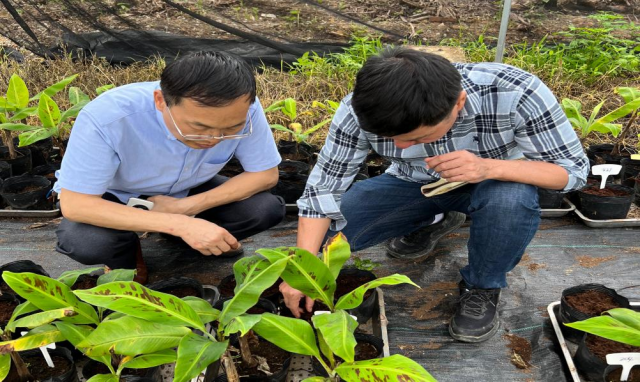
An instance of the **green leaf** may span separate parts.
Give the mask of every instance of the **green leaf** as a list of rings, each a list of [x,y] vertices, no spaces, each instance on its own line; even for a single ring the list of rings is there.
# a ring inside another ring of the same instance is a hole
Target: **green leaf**
[[[89,268],[79,270],[65,271],[56,279],[69,287],[73,286],[77,280],[79,276],[87,274],[104,269],[104,267],[95,267]]]
[[[11,365],[11,358],[10,354],[4,354],[0,356],[0,381],[3,381],[8,375],[10,371]]]
[[[43,126],[47,128],[57,128],[61,116],[59,108],[55,101],[45,94],[42,94],[39,101],[38,106],[38,115]]]
[[[629,309],[621,308],[615,308],[605,312],[616,320],[634,329],[638,330],[640,335],[640,313],[633,311]]]
[[[87,104],[90,100],[90,97],[79,88],[77,87],[70,87],[68,93],[69,101],[72,105],[76,105],[82,102],[87,102]]]
[[[177,346],[185,335],[191,333],[190,329],[184,327],[164,325],[129,316],[125,316],[114,320],[104,321],[82,342],[78,346],[86,349],[86,354],[90,356],[106,355],[112,352],[121,355],[135,356],[141,354],[153,353]]]
[[[236,287],[234,296],[230,299],[226,301],[218,319],[221,324],[225,326],[234,318],[244,313],[258,302],[260,295],[268,288],[276,282],[287,265],[288,258],[284,258],[276,261],[262,269],[260,265],[268,263],[266,259],[254,265],[255,268],[261,268],[261,270],[255,272],[251,272],[251,278],[244,279],[244,282]]]
[[[333,352],[327,343],[321,332],[318,330],[316,330],[316,336],[317,334],[319,348],[322,353],[327,360],[329,360],[330,366],[331,368],[335,367],[335,356],[334,356]]]
[[[240,288],[241,284],[243,284],[247,279],[251,279],[254,275],[263,271],[271,264],[262,257],[258,255],[253,255],[255,256],[244,257],[240,259],[234,263],[233,268],[234,278],[236,282],[236,286],[234,289],[234,294]]]
[[[96,88],[96,91],[97,95],[100,95],[105,92],[115,87],[115,85],[113,84],[107,84]]]
[[[76,118],[82,109],[89,102],[83,101],[81,101],[81,102],[75,105],[63,112],[60,118],[60,124],[64,122],[65,122],[71,118]]]
[[[640,88],[626,87],[619,87],[615,89],[616,94],[617,93],[624,99],[625,103],[628,103],[636,99],[640,98]]]
[[[282,125],[278,124],[270,124],[270,128],[281,131],[287,132],[291,134],[295,134],[295,132],[289,129]]]
[[[24,132],[19,135],[19,147],[24,147],[47,138],[53,135],[54,129],[38,128],[31,131]]]
[[[135,274],[135,269],[114,269],[106,272],[98,277],[97,284],[99,286],[108,283],[118,281],[124,281],[128,282],[133,281]]]
[[[64,339],[63,335],[57,328],[52,325],[44,325],[29,331],[26,335],[14,340],[0,342],[0,355],[9,353],[12,351],[21,351],[33,349],[45,346],[55,342],[63,341]]]
[[[89,382],[119,382],[120,378],[117,375],[113,374],[97,374],[86,381]]]
[[[346,381],[402,381],[425,382],[436,382],[436,379],[431,376],[423,367],[410,359],[401,355],[393,355],[389,357],[350,363],[343,363],[335,369],[339,376]]]
[[[177,358],[176,350],[171,349],[168,349],[154,353],[141,355],[136,357],[120,366],[124,368],[137,369],[144,369],[175,362]]]
[[[333,299],[336,287],[336,282],[329,268],[318,258],[304,249],[292,247],[282,247],[274,249],[260,249],[256,251],[272,262],[282,258],[293,256],[281,276],[284,281],[307,296],[315,300],[320,300],[332,310],[334,305]]]
[[[323,249],[323,261],[332,273],[334,280],[337,278],[343,265],[349,258],[351,254],[350,246],[345,237],[340,231],[339,233],[329,239]]]
[[[334,313],[316,315],[312,317],[313,324],[322,334],[322,336],[333,353],[347,362],[354,362],[354,350],[357,342],[353,334],[358,325],[357,321],[350,317],[348,313],[343,310],[340,310]]]
[[[283,113],[289,117],[292,122],[296,119],[297,115],[296,108],[296,101],[292,98],[286,98],[284,101],[284,106],[282,110]]]
[[[30,101],[41,99],[44,94],[49,97],[53,96],[61,91],[79,75],[75,74],[74,75],[67,77],[60,81],[48,87],[41,92],[35,95]]]
[[[174,382],[183,382],[188,381],[195,377],[209,365],[219,359],[226,350],[228,345],[228,341],[220,342],[215,342],[199,336],[193,333],[190,333],[183,338],[178,347],[178,356],[175,367]]]
[[[269,313],[264,313],[260,321],[252,328],[256,333],[268,341],[281,348],[289,352],[305,355],[320,357],[319,350],[316,344],[315,335],[313,329],[309,323],[303,320],[279,316]]]
[[[197,297],[193,296],[186,296],[181,299],[190,306],[197,314],[200,318],[203,324],[209,323],[218,319],[220,312],[219,310],[213,308],[209,302]]]
[[[587,124],[590,126],[591,125],[594,123],[595,119],[603,105],[604,105],[605,101],[602,101],[602,102],[595,106],[591,113]]]
[[[38,109],[39,108],[35,106],[33,107],[28,107],[17,110],[16,111],[9,119],[9,121],[18,121],[37,114]]]
[[[66,317],[71,317],[77,315],[73,307],[66,307],[68,308],[56,309],[34,314],[17,320],[14,322],[15,327],[22,327],[32,329],[44,325],[48,324],[58,319]]]
[[[605,134],[610,134],[614,137],[616,137],[620,134],[622,127],[623,126],[619,124],[607,123],[602,124],[597,122],[590,126],[589,131],[596,131]]]
[[[165,325],[180,326],[186,325],[204,332],[205,328],[200,318],[188,304],[175,296],[151,290],[135,282],[113,282],[98,286],[92,289],[75,291],[75,294],[85,301],[91,304],[154,322],[159,322]]]
[[[410,284],[419,288],[419,286],[410,280],[406,275],[395,274],[385,277],[376,279],[366,283],[355,289],[351,292],[341,297],[336,304],[335,309],[352,309],[360,305],[363,301],[363,297],[367,290],[375,288],[379,286],[386,285]]]
[[[0,112],[10,111],[14,111],[16,107],[17,106],[13,104],[8,101],[6,97],[4,97],[0,96]]]
[[[228,337],[229,336],[234,333],[239,332],[241,336],[246,335],[252,328],[255,324],[261,320],[261,315],[242,314],[244,315],[233,318],[229,324],[225,327],[224,331],[224,335]]]
[[[315,377],[310,377],[303,380],[301,381],[304,382],[331,382],[331,379],[323,377],[317,376],[313,376]]]
[[[4,280],[16,293],[32,303],[41,310],[45,311],[69,307],[73,307],[78,315],[64,318],[64,321],[81,324],[87,324],[91,323],[96,324],[99,322],[96,312],[90,305],[80,302],[72,292],[69,287],[58,281],[45,276],[38,275],[33,273],[15,273],[6,271],[1,275]]]
[[[84,341],[94,330],[91,326],[77,325],[59,321],[54,324],[62,334],[65,339],[70,342],[73,346],[84,354],[86,350],[78,345]],[[109,367],[110,371],[115,372],[111,364],[111,355],[103,355],[101,356],[92,356],[91,359],[102,363]]]
[[[325,119],[304,132],[305,139],[305,141],[308,136],[327,124],[327,123],[331,122],[331,119]]]
[[[574,118],[579,119],[577,118],[582,117],[581,113],[582,107],[581,103],[578,101],[573,100],[565,98],[564,100],[563,98],[561,105],[564,111],[568,118]]]
[[[31,313],[39,309],[29,301],[25,301],[17,306],[14,310],[12,315],[6,326],[5,330],[12,332],[14,333],[16,328],[15,321],[19,316],[26,314]]]
[[[0,125],[0,129],[12,131],[27,131],[36,129],[40,128],[37,126],[33,126],[25,124],[19,123],[3,123],[1,124]]]
[[[639,108],[640,108],[640,98],[637,99],[626,104],[614,110],[602,117],[595,121],[594,124],[598,123],[603,124],[612,122],[618,119],[626,116],[630,114]]]
[[[284,106],[284,100],[280,100],[275,102],[265,109],[264,110],[265,114],[266,113],[279,110]]]
[[[8,102],[14,105],[19,109],[27,107],[29,100],[29,92],[27,87],[23,79],[18,76],[17,74],[13,74],[10,78],[9,85],[6,98]]]
[[[618,342],[634,346],[640,346],[640,330],[627,324],[633,322],[630,318],[635,316],[631,313],[635,313],[636,321],[640,317],[640,313],[635,312],[629,310],[628,317],[625,316],[624,321],[620,321],[611,316],[605,315],[590,318],[586,320],[582,321],[564,324],[567,326],[592,334]],[[619,315],[619,311],[613,314]]]

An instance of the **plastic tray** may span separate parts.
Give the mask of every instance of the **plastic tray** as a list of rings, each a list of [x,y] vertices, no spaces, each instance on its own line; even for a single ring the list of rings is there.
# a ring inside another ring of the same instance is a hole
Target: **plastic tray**
[[[558,217],[562,217],[566,215],[570,212],[575,210],[577,208],[566,198],[564,198],[561,205],[559,209],[541,209],[541,217],[546,218]]]
[[[557,337],[566,363],[571,375],[573,382],[583,382],[587,380],[581,379],[573,360],[573,356],[577,349],[578,345],[565,341],[563,334],[560,327],[561,323],[557,318],[560,307],[560,301],[556,301],[548,305],[547,310],[555,333]],[[635,310],[640,306],[640,302],[630,302],[631,307]]]
[[[383,339],[383,357],[390,356],[389,342],[388,338],[387,327],[388,322],[386,316],[383,293],[380,288],[376,288],[378,296],[378,304],[375,305],[373,315],[371,320],[358,328]],[[297,355],[292,355],[292,358],[286,380],[286,382],[299,382],[307,378],[314,376],[311,356]]]
[[[585,225],[595,228],[605,228],[628,227],[640,227],[640,219],[617,219],[595,220],[585,217],[570,201],[569,203],[574,206],[575,212],[579,218],[583,221]]]
[[[54,218],[60,216],[60,209],[46,210],[18,210],[0,209],[0,217],[14,217],[37,218]]]

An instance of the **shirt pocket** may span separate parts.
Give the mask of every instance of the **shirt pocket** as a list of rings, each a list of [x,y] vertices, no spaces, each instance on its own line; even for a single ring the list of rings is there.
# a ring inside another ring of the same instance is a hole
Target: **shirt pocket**
[[[198,183],[203,183],[211,179],[220,172],[220,171],[234,155],[232,153],[228,158],[223,161],[214,163],[206,162],[202,163],[199,168],[197,174],[196,178]]]

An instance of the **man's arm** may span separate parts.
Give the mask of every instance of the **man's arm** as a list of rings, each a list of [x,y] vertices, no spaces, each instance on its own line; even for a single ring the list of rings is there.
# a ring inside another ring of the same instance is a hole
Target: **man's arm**
[[[131,231],[145,231],[166,233],[180,237],[192,247],[205,255],[218,255],[229,250],[238,248],[238,242],[231,234],[221,227],[202,219],[192,218],[185,215],[143,210],[130,207],[102,199],[100,195],[91,195],[74,192],[63,188],[59,196],[61,209],[64,217],[72,221],[115,229]]]
[[[246,199],[260,192],[268,190],[276,185],[279,177],[278,168],[276,167],[264,171],[256,172],[244,172],[230,179],[212,190],[184,198],[175,198],[161,195],[148,198],[155,203],[154,211],[192,216],[209,209],[219,206]]]

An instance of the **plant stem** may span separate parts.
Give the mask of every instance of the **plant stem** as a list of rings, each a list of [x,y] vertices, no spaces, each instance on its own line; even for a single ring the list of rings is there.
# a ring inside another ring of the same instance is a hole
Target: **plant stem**
[[[623,144],[626,137],[637,117],[638,113],[637,109],[633,113],[627,124],[625,125],[620,134],[620,135],[617,140],[611,153],[611,155],[615,156],[619,156],[620,154],[620,149]]]
[[[13,351],[9,354],[16,368],[20,381],[23,382],[29,381],[33,379],[28,369],[24,363],[18,352]],[[5,341],[10,341],[11,338],[8,332],[3,332],[0,337]]]
[[[228,382],[239,382],[239,376],[236,368],[232,358],[228,350],[222,355],[222,364],[224,367],[227,377]]]
[[[248,335],[246,336],[242,336],[239,338],[240,350],[241,356],[244,363],[250,368],[257,367],[258,363],[254,357],[252,356],[248,341]]]
[[[316,357],[316,358],[327,372],[329,376],[331,376],[335,373],[334,372],[330,366],[326,364],[322,358],[323,357]]]
[[[4,142],[7,147],[8,147],[10,159],[15,159],[17,158],[17,154],[14,146],[13,141],[11,134],[9,130],[3,130]]]

